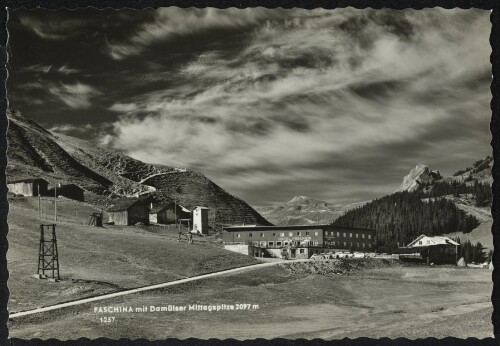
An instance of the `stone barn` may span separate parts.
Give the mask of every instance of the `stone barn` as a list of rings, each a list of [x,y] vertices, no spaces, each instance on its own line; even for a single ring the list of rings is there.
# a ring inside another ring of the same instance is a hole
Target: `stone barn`
[[[58,196],[62,196],[71,199],[80,201],[84,201],[84,190],[78,186],[74,184],[59,184],[57,187],[57,191],[55,191],[53,187],[51,187],[48,191],[48,196],[54,196],[55,192]]]
[[[151,203],[151,209],[149,213],[149,219],[150,223],[165,224],[172,224],[177,222],[177,220],[182,219],[190,218],[190,211],[178,204],[173,202],[169,203],[159,204],[155,206]]]
[[[149,208],[140,200],[136,198],[127,198],[120,198],[108,211],[109,218],[109,222],[118,225],[133,225],[137,223],[149,224]]]
[[[25,196],[46,196],[48,188],[48,181],[41,178],[30,178],[28,179],[24,179],[12,181],[7,184],[8,188],[11,193],[18,194]]]

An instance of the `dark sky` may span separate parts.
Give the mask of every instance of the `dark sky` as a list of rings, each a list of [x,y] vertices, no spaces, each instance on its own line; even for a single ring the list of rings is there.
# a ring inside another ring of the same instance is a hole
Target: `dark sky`
[[[264,204],[287,200],[297,194],[338,203],[368,200],[393,192],[407,173],[417,164],[426,164],[444,174],[450,174],[489,154],[490,86],[489,11],[431,9],[413,11],[339,9],[335,10],[231,9],[181,9],[173,7],[156,10],[78,10],[70,11],[18,10],[10,12],[8,28],[10,50],[8,96],[10,105],[52,130],[92,141],[144,161],[194,169],[203,173],[227,190],[252,204]]]

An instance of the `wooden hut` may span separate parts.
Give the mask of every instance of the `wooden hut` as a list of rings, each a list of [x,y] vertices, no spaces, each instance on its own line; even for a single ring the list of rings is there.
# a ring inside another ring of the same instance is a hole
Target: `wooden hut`
[[[71,199],[80,201],[84,201],[84,190],[80,187],[74,184],[58,184],[56,192],[54,187],[51,187],[48,191],[48,195],[52,197],[55,193],[58,197],[61,196]]]
[[[190,218],[190,211],[178,204],[172,202],[170,203],[166,203],[155,205],[151,204],[151,209],[149,213],[149,219],[150,223],[167,224],[171,224],[175,223],[180,219]]]
[[[25,196],[46,196],[48,188],[48,181],[41,178],[27,178],[29,179],[24,179],[12,181],[7,184],[8,188],[11,193],[18,194]]]
[[[130,198],[126,197],[118,200],[108,211],[109,218],[109,222],[118,225],[133,225],[137,223],[149,224],[149,208],[140,200],[136,198]]]

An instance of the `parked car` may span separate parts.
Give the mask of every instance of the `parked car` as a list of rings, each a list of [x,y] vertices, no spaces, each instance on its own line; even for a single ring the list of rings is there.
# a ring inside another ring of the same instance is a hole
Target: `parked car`
[[[314,254],[309,258],[312,260],[323,260],[325,258],[323,254]]]

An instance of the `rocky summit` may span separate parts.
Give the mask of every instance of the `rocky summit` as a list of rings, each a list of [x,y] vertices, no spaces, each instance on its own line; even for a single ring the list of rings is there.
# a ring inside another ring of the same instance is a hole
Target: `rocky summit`
[[[427,166],[422,164],[418,164],[415,168],[411,170],[409,174],[404,177],[402,183],[397,191],[405,191],[412,192],[417,190],[421,187],[442,179],[441,174],[436,170],[432,170]]]

